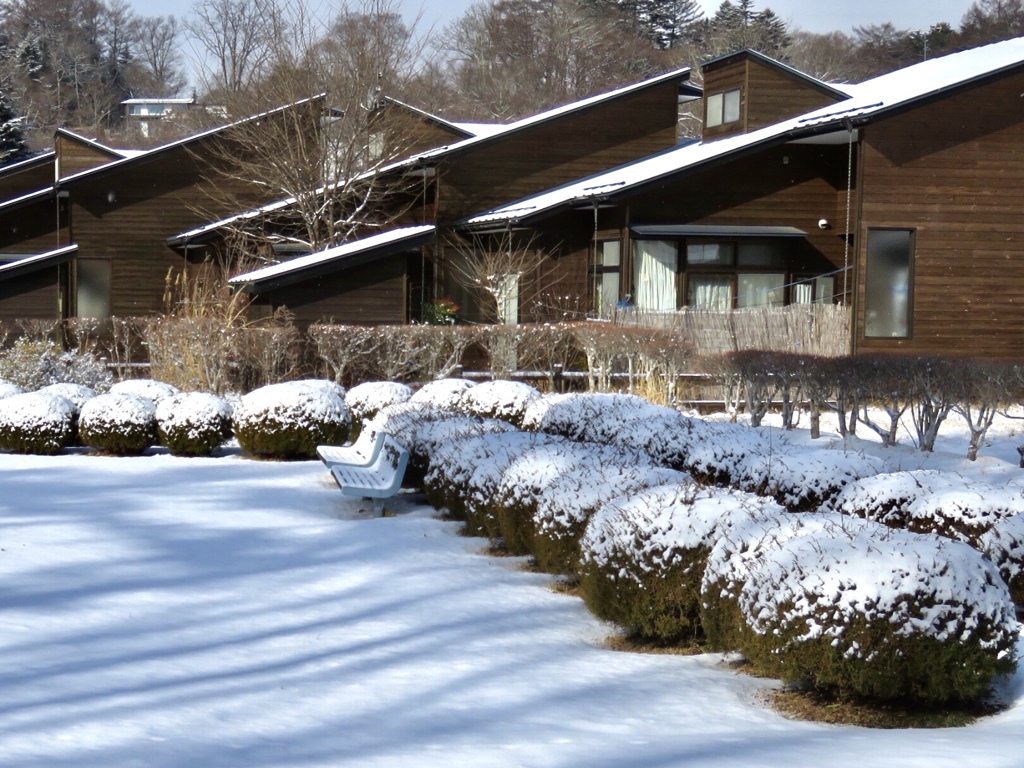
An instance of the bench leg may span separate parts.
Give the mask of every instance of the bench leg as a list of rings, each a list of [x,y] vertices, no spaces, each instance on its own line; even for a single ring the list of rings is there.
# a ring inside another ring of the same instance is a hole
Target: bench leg
[[[383,517],[384,507],[384,498],[373,498],[373,510],[375,518],[379,518]]]

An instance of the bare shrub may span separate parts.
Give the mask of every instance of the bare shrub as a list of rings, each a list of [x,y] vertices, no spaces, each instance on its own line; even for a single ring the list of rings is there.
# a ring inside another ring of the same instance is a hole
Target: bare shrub
[[[1001,361],[965,360],[955,362],[956,373],[954,380],[959,385],[955,403],[952,410],[962,416],[967,423],[970,433],[967,459],[973,461],[977,458],[985,437],[997,414],[1007,406],[1019,400],[1023,391],[1022,371],[1018,364]]]
[[[144,356],[146,319],[142,317],[112,317],[110,323],[110,335],[105,345],[106,352],[114,372],[119,379],[129,378],[134,367],[142,362]]]

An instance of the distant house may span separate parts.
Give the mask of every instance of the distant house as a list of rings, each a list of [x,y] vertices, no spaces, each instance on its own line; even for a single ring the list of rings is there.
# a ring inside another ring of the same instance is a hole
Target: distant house
[[[255,303],[271,309],[287,306],[301,326],[328,319],[352,323],[403,323],[418,318],[422,304],[437,296],[464,291],[452,277],[451,262],[463,256],[450,240],[456,235],[452,225],[472,213],[675,146],[680,101],[698,99],[701,91],[688,83],[688,67],[554,109],[502,126],[471,126],[435,120],[436,130],[452,135],[447,143],[393,164],[383,172],[420,180],[420,198],[382,234],[368,229],[367,237],[321,253],[283,261],[278,267],[237,275],[231,283],[251,294]],[[238,214],[171,237],[167,244],[186,253],[216,248],[222,235],[241,220],[260,220],[287,209],[291,201],[283,200],[272,205]],[[475,296],[455,296],[463,308],[462,316],[477,320],[483,315]],[[586,280],[582,276],[571,289],[585,292]],[[477,133],[462,139],[454,129]],[[394,101],[392,108],[411,109]]]
[[[129,129],[137,130],[143,138],[157,138],[160,134],[161,123],[173,121],[182,117],[192,110],[203,110],[213,119],[227,120],[227,112],[224,107],[199,103],[195,96],[188,98],[130,98],[121,102],[125,122]]]
[[[115,150],[62,129],[55,136],[55,151],[42,158],[0,171],[0,186],[12,195],[0,202],[0,321],[34,318],[59,320],[71,317],[135,316],[164,310],[167,279],[185,268],[181,257],[166,247],[167,234],[197,225],[223,209],[222,194],[225,188],[256,205],[267,198],[258,185],[232,181],[210,169],[212,164],[224,162],[233,135],[250,121],[282,119],[283,110],[319,111],[320,105],[306,101],[147,150]],[[45,168],[50,174],[44,186],[33,188]]]
[[[630,294],[637,306],[660,311],[691,307],[723,309],[816,302],[843,302],[853,307],[853,350],[1019,356],[1024,320],[1024,198],[1021,193],[1024,172],[1024,38],[930,60],[856,85],[825,85],[749,50],[705,64],[705,139],[460,219],[458,229],[479,234],[509,231],[539,234],[561,245],[563,257],[587,264],[590,276],[588,296],[595,313],[606,313],[615,299]]]

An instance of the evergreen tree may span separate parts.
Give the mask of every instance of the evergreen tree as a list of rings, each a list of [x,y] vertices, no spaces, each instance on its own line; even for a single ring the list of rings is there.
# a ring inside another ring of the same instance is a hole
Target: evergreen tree
[[[23,131],[23,118],[16,116],[14,108],[8,97],[7,90],[4,86],[0,91],[0,165],[6,165],[29,157],[33,154],[29,147]]]
[[[761,52],[778,59],[784,59],[786,49],[791,43],[785,22],[769,8],[759,11],[754,8],[753,0],[724,0],[714,15],[707,23],[706,49],[709,55],[718,55],[745,48]]]

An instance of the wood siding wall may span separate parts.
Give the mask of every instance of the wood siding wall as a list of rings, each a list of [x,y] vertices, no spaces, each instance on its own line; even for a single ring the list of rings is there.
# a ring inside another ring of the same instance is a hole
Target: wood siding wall
[[[825,89],[784,69],[754,57],[741,55],[706,67],[704,73],[705,115],[707,96],[737,88],[741,88],[741,115],[739,121],[708,129],[705,125],[704,136],[708,140],[749,132],[837,102],[839,97]]]
[[[293,313],[295,324],[303,330],[312,324],[322,322],[368,325],[402,324],[408,321],[406,310],[406,255],[400,255],[264,293],[253,298],[256,306],[268,306],[274,310],[284,306]]]
[[[55,170],[53,155],[48,160],[31,164],[18,171],[0,172],[0,202],[16,198],[49,186],[53,183]]]
[[[60,316],[60,283],[59,274],[60,266],[52,266],[12,279],[0,281],[0,322],[11,324],[18,320],[29,319],[55,319]]]
[[[37,202],[0,213],[0,253],[26,255],[43,253],[71,244],[70,236],[67,225],[67,201],[49,197]],[[60,226],[58,229],[58,204],[60,212]]]
[[[58,134],[55,139],[55,146],[60,178],[66,177],[78,172],[86,170],[120,159],[120,156],[102,150],[87,143],[66,135]]]
[[[442,226],[458,219],[616,166],[671,147],[675,145],[678,110],[678,82],[672,81],[570,116],[540,124],[458,155],[442,171],[438,219]]]
[[[862,188],[854,346],[856,351],[889,351],[998,357],[1024,354],[1024,113],[1024,74],[1014,74],[870,126],[863,131]],[[907,228],[915,230],[911,337],[907,339],[865,339],[863,311],[866,235],[872,227]]]

